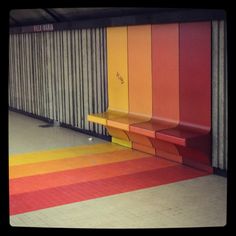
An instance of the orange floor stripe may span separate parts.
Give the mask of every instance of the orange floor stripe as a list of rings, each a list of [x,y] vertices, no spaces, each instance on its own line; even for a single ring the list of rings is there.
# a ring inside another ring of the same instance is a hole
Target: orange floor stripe
[[[154,157],[148,157],[139,159],[107,164],[102,165],[76,169],[40,175],[24,177],[10,180],[10,195],[16,194],[44,189],[66,185],[107,178],[123,175],[135,173],[154,169],[158,169],[176,165],[178,164],[176,163],[158,158]]]
[[[37,163],[21,165],[13,166],[9,167],[9,173],[10,179],[41,174],[66,170],[79,168],[91,166],[100,165],[110,163],[131,160],[151,156],[147,154],[130,149],[125,150],[108,153],[104,153],[93,155],[80,156],[72,158],[56,160]]]

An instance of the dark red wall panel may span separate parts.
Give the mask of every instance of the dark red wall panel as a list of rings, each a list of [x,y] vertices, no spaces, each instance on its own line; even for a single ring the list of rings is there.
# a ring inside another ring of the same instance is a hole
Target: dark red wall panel
[[[181,23],[180,26],[180,92],[180,124],[195,126],[201,128],[210,129],[211,123],[211,22],[196,22],[192,23]]]

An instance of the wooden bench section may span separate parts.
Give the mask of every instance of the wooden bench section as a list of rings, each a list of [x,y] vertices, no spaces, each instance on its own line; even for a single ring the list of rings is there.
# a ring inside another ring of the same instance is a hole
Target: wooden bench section
[[[153,149],[156,156],[156,148],[152,139],[155,139],[156,135],[156,131],[177,126],[179,119],[179,24],[165,24],[163,25],[152,25],[152,42],[151,46],[152,50],[152,59],[151,63],[152,73],[152,117],[149,121],[137,124],[132,124],[130,127],[131,134],[129,136],[133,143],[133,147],[151,153]],[[149,139],[144,142],[145,138],[141,138],[141,136],[145,136]],[[148,142],[149,144],[149,148],[145,147]],[[136,137],[133,135],[136,134]]]
[[[120,27],[109,28],[107,36],[108,44],[108,87],[109,107],[107,112],[88,116],[90,121],[106,125],[110,134],[114,137],[112,141],[149,153],[211,172],[211,52],[211,22],[205,22],[192,23],[170,24]]]
[[[131,142],[132,140],[129,135],[130,125],[150,120],[152,116],[152,84],[151,61],[151,25],[145,25],[143,26],[127,26],[127,38],[128,78],[128,102],[129,106],[128,113],[120,117],[115,117],[108,120],[107,123],[108,130],[115,129],[123,130]],[[153,147],[153,152],[155,152],[154,149]],[[133,148],[133,142],[132,145]]]
[[[131,146],[130,139],[125,131],[129,131],[129,125],[150,120],[152,111],[152,86],[151,82],[152,78],[151,73],[151,26],[149,25],[141,26],[117,27],[107,28],[107,44],[108,66],[108,111],[103,113],[89,115],[87,120],[105,125],[106,125],[109,133],[114,141],[127,146]]]
[[[114,27],[110,28],[107,28],[107,44],[108,78],[108,110],[105,112],[97,114],[91,114],[87,116],[89,121],[101,124],[107,126],[107,120],[117,117],[123,116],[128,113],[128,79],[127,56],[127,27]],[[119,138],[123,140],[124,145],[132,147],[127,136],[124,132],[117,130],[110,130],[112,134],[109,132],[112,137],[119,135]]]

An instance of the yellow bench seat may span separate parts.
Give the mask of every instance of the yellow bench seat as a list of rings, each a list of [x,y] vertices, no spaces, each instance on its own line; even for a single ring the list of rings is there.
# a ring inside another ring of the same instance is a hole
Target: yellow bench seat
[[[88,115],[88,121],[115,128],[124,130],[125,131],[129,131],[129,126],[132,124],[134,124],[149,121],[151,117],[147,117],[133,114],[122,112],[108,110],[108,111],[101,113],[99,113]]]
[[[127,113],[115,111],[109,110],[108,111],[101,113],[91,114],[87,116],[88,120],[88,121],[96,123],[103,125],[107,125],[107,120],[108,120],[120,117],[126,115]]]

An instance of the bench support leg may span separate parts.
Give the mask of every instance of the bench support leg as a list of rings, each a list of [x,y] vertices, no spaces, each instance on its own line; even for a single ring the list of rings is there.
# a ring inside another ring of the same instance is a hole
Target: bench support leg
[[[111,127],[106,126],[107,129],[110,136],[111,134],[112,138],[112,142],[126,147],[132,148],[132,143],[129,139],[126,133],[122,130],[121,130]]]
[[[132,142],[125,140],[114,137],[112,137],[112,142],[120,145],[123,146],[130,148],[132,148]]]
[[[162,140],[152,139],[152,142],[156,150],[156,155],[159,157],[185,164],[194,168],[199,169],[212,173],[213,169],[211,166],[210,155],[209,149],[204,152],[205,151],[200,151],[196,149],[188,147],[186,147],[163,141]]]
[[[155,155],[155,148],[152,144],[152,143],[148,137],[138,134],[130,132],[126,132],[127,135],[132,142],[133,143],[132,146],[133,149],[147,153],[153,155]]]
[[[153,155],[155,155],[155,148],[148,146],[143,145],[138,143],[133,143],[132,146],[133,149],[143,152]]]
[[[178,148],[173,144],[159,140],[153,139],[151,139],[152,142],[154,147],[155,147],[156,152],[156,156],[160,157],[173,161],[180,163],[183,163],[183,159],[180,153],[179,152]]]
[[[184,147],[179,146],[178,149],[180,153],[183,157],[183,164],[199,169],[204,170],[210,173],[213,173],[213,168],[211,167],[211,163],[210,154],[192,148]]]

